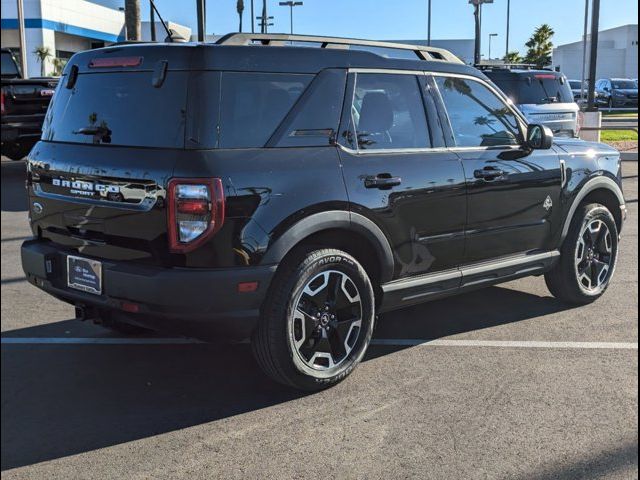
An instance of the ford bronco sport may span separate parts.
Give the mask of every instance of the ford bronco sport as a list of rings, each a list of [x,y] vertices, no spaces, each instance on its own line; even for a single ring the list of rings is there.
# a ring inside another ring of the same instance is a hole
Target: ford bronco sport
[[[251,338],[255,357],[267,374],[286,385],[309,390],[324,388],[344,379],[362,359],[369,344],[377,314],[525,276],[543,274],[553,295],[574,305],[592,302],[605,292],[614,273],[625,212],[619,153],[604,145],[569,139],[555,140],[547,127],[531,125],[484,75],[442,49],[331,38],[231,34],[215,44],[120,44],[75,55],[66,67],[46,117],[42,137],[28,157],[29,216],[34,238],[22,244],[22,264],[30,283],[75,306],[79,319],[95,319],[111,327],[134,325],[228,339]]]

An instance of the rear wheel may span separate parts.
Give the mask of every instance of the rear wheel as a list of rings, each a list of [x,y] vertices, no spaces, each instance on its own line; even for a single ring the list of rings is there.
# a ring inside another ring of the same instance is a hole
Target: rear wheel
[[[285,261],[275,279],[266,302],[262,318],[252,338],[252,347],[256,358],[262,369],[274,380],[299,389],[313,391],[332,386],[347,377],[362,359],[370,342],[374,324],[375,306],[374,295],[370,280],[362,266],[352,257],[343,251],[331,249],[307,249]]]
[[[561,259],[554,269],[546,274],[545,278],[548,288],[555,297],[563,301],[574,304],[585,304],[593,302],[601,296],[606,290],[614,273],[618,254],[618,233],[616,224],[612,214],[604,205],[594,203],[581,205],[575,215],[568,233],[561,250]]]

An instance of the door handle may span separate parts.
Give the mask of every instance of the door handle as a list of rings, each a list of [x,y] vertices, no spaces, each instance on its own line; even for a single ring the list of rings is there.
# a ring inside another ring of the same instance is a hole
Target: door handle
[[[474,170],[474,178],[482,179],[487,181],[491,181],[504,176],[507,174],[503,170],[497,169],[493,167],[486,167],[481,170]]]
[[[401,177],[395,177],[388,174],[379,174],[376,176],[369,176],[365,178],[364,183],[366,188],[391,189],[392,187],[400,185],[402,181]]]

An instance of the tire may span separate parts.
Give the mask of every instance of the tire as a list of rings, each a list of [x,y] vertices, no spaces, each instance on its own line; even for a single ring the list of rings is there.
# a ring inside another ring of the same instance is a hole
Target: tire
[[[305,391],[318,391],[337,384],[348,376],[363,358],[371,339],[375,321],[375,301],[373,289],[369,278],[363,267],[350,254],[334,249],[308,248],[293,254],[281,265],[273,281],[263,309],[262,317],[252,337],[252,350],[259,365],[268,376],[279,383]]]
[[[545,275],[546,284],[553,296],[566,303],[577,305],[585,305],[593,302],[603,295],[607,289],[614,274],[618,255],[618,232],[615,220],[612,214],[605,206],[596,203],[586,204],[580,205],[573,218],[566,238],[561,249],[561,256],[557,265]]]

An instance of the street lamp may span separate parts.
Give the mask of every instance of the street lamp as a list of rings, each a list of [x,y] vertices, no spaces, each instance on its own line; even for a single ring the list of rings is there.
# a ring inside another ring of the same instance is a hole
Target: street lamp
[[[290,7],[290,31],[292,35],[293,33],[293,8],[297,6],[303,6],[303,2],[301,1],[283,1],[279,2],[280,7],[281,6],[286,6]]]
[[[474,6],[475,28],[475,39],[474,58],[474,62],[476,65],[480,63],[481,57],[481,10],[482,4],[489,3],[493,3],[493,0],[468,0],[468,3]]]
[[[499,35],[496,33],[490,33],[489,36],[489,48],[488,57],[490,61],[492,59],[491,52],[491,47],[492,39],[493,37],[497,37]]]

